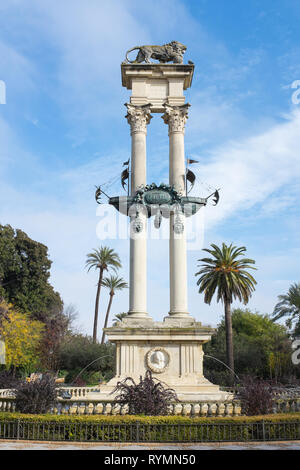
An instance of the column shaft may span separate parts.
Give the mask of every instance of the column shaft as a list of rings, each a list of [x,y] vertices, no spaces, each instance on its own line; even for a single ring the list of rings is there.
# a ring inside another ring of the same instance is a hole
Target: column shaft
[[[185,219],[183,214],[175,213],[170,215],[170,231],[169,252],[170,274],[170,315],[178,317],[185,317],[189,316],[188,312],[187,291],[187,271],[186,248],[186,238],[185,229],[181,230],[176,230],[176,225],[178,221],[185,226]],[[176,106],[172,107],[168,105],[165,106],[166,112],[163,117],[164,121],[169,125],[169,183],[174,186],[177,191],[184,194],[185,188],[185,163],[184,140],[184,127],[187,116],[187,110],[189,106],[188,104],[181,106]]]
[[[129,314],[138,317],[147,317],[147,221],[147,217],[140,211],[139,218],[142,228],[140,232],[134,233],[132,229],[136,216],[134,209],[131,213],[130,254],[129,307]],[[127,116],[128,122],[131,126],[131,136],[132,140],[131,149],[131,195],[133,196],[139,186],[146,184],[146,141],[147,125],[151,118],[149,105],[143,106],[135,106],[127,104],[128,113]]]

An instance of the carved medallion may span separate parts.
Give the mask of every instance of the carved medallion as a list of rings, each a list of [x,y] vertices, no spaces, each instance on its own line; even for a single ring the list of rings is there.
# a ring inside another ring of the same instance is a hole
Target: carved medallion
[[[143,231],[144,226],[142,221],[138,214],[132,224],[132,228],[134,233],[139,233]]]
[[[152,372],[157,373],[161,373],[165,371],[169,365],[170,359],[169,353],[163,348],[159,347],[158,347],[151,349],[146,355],[146,364],[147,366]]]

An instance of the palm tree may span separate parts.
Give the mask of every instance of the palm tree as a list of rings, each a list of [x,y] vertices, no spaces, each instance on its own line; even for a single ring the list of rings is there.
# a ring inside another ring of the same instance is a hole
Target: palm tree
[[[287,316],[289,317],[286,322],[286,325],[291,328],[293,321],[297,321],[295,327],[298,331],[300,323],[300,283],[295,283],[290,286],[287,294],[278,296],[279,301],[276,305],[273,312],[272,316],[274,321],[275,321],[283,317]]]
[[[102,286],[103,286],[109,289],[109,295],[110,297],[107,309],[105,318],[104,327],[105,329],[107,327],[109,315],[112,303],[113,297],[114,296],[116,291],[119,290],[123,290],[123,289],[128,287],[127,283],[125,282],[123,278],[121,278],[116,275],[110,275],[110,277],[105,277],[102,282]],[[101,344],[104,344],[105,332],[103,331],[102,337]]]
[[[128,316],[128,312],[120,312],[122,313],[115,314],[114,318],[113,319],[113,326],[116,326],[117,323],[122,321],[123,319],[124,318]]]
[[[99,269],[99,277],[97,285],[97,290],[95,304],[94,324],[93,331],[93,343],[96,343],[97,339],[97,333],[98,317],[100,294],[104,271],[108,271],[110,267],[114,271],[121,267],[121,264],[119,256],[114,250],[106,246],[102,246],[98,249],[95,249],[87,255],[86,268],[87,266],[89,272],[91,268]]]
[[[246,269],[257,269],[249,265],[255,263],[254,260],[246,258],[238,258],[246,252],[246,247],[237,247],[223,243],[221,248],[214,244],[210,244],[213,249],[206,249],[202,250],[212,255],[212,258],[205,258],[198,260],[204,263],[199,271],[194,275],[199,276],[197,283],[199,287],[199,293],[204,292],[204,299],[205,303],[210,304],[215,292],[217,293],[217,303],[221,300],[224,305],[225,313],[226,345],[228,367],[234,372],[232,328],[231,307],[233,300],[237,298],[245,304],[247,304],[252,292],[255,288],[256,281]]]

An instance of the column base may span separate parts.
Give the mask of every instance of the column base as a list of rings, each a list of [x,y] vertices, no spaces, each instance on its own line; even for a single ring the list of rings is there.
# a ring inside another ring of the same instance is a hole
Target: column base
[[[196,320],[187,312],[169,312],[168,316],[164,317],[164,323],[171,326],[179,326],[177,327],[186,326],[191,326],[196,323]]]
[[[121,323],[122,325],[135,328],[148,326],[148,327],[153,324],[153,319],[149,315],[147,312],[135,311],[129,311],[126,317],[123,318]]]

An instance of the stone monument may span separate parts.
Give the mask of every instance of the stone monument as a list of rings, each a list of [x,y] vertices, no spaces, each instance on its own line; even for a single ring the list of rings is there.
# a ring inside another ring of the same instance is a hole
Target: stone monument
[[[126,60],[121,65],[122,85],[131,91],[130,102],[126,104],[127,110],[126,118],[130,127],[131,141],[131,176],[130,195],[122,197],[113,197],[108,200],[116,209],[130,217],[131,234],[130,241],[130,257],[129,308],[128,315],[115,326],[104,329],[109,341],[116,344],[116,376],[101,388],[101,396],[112,399],[111,393],[118,382],[129,376],[137,380],[148,370],[152,370],[153,375],[173,388],[181,401],[195,402],[201,400],[227,400],[231,396],[208,381],[203,374],[203,354],[202,345],[210,340],[213,333],[213,328],[203,326],[192,317],[188,311],[185,219],[198,211],[202,206],[206,205],[207,199],[186,196],[186,176],[184,142],[185,125],[188,118],[189,104],[185,102],[184,90],[191,86],[194,70],[194,63],[183,64],[183,55],[187,47],[175,40],[163,46],[143,46],[131,49],[126,55]],[[154,322],[147,310],[147,223],[153,216],[155,226],[159,228],[162,217],[168,218],[170,227],[169,248],[170,308],[168,313],[161,322]],[[162,113],[162,118],[167,127],[169,138],[169,185],[153,183],[147,186],[146,175],[146,141],[147,129],[151,120],[151,113]],[[135,49],[139,50],[135,61],[130,61],[127,54]],[[149,62],[155,58],[159,63]]]

